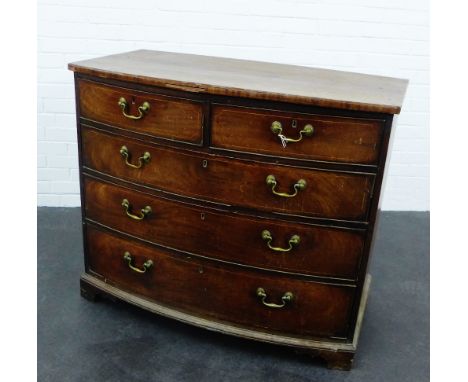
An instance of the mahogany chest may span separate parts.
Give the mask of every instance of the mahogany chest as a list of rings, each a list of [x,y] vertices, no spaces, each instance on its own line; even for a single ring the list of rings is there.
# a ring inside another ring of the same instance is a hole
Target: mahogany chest
[[[370,281],[367,268],[373,241],[394,116],[399,113],[407,84],[407,80],[320,69],[192,55],[141,50],[68,64],[75,76],[85,269],[80,281],[82,296],[91,299],[101,295],[117,298],[156,313],[211,330],[255,340],[284,345],[324,358],[331,368],[350,369],[356,349]]]

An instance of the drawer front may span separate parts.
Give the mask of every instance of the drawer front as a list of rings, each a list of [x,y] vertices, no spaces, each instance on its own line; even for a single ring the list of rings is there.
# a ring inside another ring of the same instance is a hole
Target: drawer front
[[[337,219],[366,221],[370,197],[374,176],[369,174],[316,170],[233,159],[202,153],[190,152],[150,145],[123,137],[100,132],[84,127],[82,131],[83,161],[85,166],[116,177],[154,187],[158,189],[187,196],[225,204],[289,214]],[[139,169],[133,168],[126,164],[127,157],[120,155],[123,145],[128,151],[129,164],[141,164],[145,153],[150,154],[151,159]],[[277,196],[274,192],[292,195],[297,194],[293,197]],[[306,180],[306,186],[302,190],[297,185]],[[276,185],[272,184],[270,174],[274,177]]]
[[[380,144],[384,126],[383,121],[330,116],[314,115],[303,114],[217,105],[212,107],[212,146],[232,150],[295,158],[324,161],[341,162],[373,165],[377,164]],[[298,142],[286,142],[286,147],[283,147],[278,128],[281,127],[281,134],[288,138],[296,139],[301,138],[301,131],[308,125],[312,126],[312,132],[309,136],[310,127],[303,132],[302,139]],[[275,121],[276,130],[272,132],[272,125]]]
[[[172,248],[221,260],[262,268],[306,274],[355,280],[364,244],[365,231],[323,227],[257,218],[244,215],[227,213],[160,198],[89,178],[85,178],[85,211],[86,217],[107,226],[149,241]],[[141,216],[140,210],[148,205],[152,212],[140,220],[136,220],[128,216],[122,205],[124,198],[130,202],[129,213]],[[265,230],[269,231],[271,239],[262,234]]]
[[[82,117],[99,122],[134,131],[143,134],[179,141],[201,144],[202,140],[202,123],[203,117],[202,104],[188,100],[162,96],[119,87],[104,85],[84,80],[79,80],[78,84],[80,99],[80,112]],[[144,107],[146,101],[150,108],[145,111],[138,107]],[[118,103],[121,98],[125,99],[126,103]],[[131,118],[136,117],[140,119]]]
[[[228,267],[184,256],[171,255],[164,252],[136,242],[131,242],[87,226],[89,271],[96,273],[104,278],[108,282],[129,292],[144,296],[164,305],[200,316],[271,331],[309,336],[329,337],[333,336],[344,337],[347,333],[349,318],[355,295],[355,287],[330,285],[280,276],[273,276],[265,272],[246,271],[234,266]],[[286,305],[281,308],[269,307],[263,304],[262,297],[267,304]],[[258,296],[258,288],[263,288],[265,296]],[[287,292],[292,293],[292,298]]]

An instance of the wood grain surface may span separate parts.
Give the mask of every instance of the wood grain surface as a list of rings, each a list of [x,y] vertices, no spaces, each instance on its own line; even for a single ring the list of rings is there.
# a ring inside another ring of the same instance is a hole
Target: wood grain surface
[[[284,157],[336,162],[366,164],[376,164],[378,157],[383,129],[383,120],[377,120],[293,113],[249,108],[232,107],[221,105],[213,105],[212,110],[212,146],[231,150]],[[301,137],[299,133],[307,124],[313,125],[313,133],[309,136],[303,136],[302,141],[288,143],[284,148],[278,136],[272,132],[271,126],[274,121],[282,123],[282,134],[289,138],[297,139]]]
[[[69,68],[76,72],[103,78],[107,78],[192,92],[288,102],[334,108],[396,114],[400,112],[408,81],[402,79],[322,69],[253,61],[146,50],[139,50],[69,64]]]
[[[87,119],[128,129],[142,134],[165,138],[178,141],[184,141],[201,144],[202,140],[202,126],[203,116],[201,103],[188,100],[146,93],[135,90],[104,85],[90,81],[82,80],[78,81],[81,116]],[[118,102],[121,96],[127,100],[129,106],[125,113],[134,116],[139,116],[138,107],[145,102],[149,102],[150,108],[148,112],[143,114],[142,118],[138,120],[131,119],[124,116]]]
[[[151,299],[159,303],[201,316],[274,332],[296,334],[306,337],[315,337],[346,336],[348,331],[348,319],[355,297],[355,287],[319,283],[259,272],[249,271],[233,266],[222,266],[188,256],[176,256],[136,242],[122,239],[118,237],[87,226],[87,233],[89,249],[89,270],[103,278],[109,283],[117,286],[122,289]],[[281,304],[281,297],[288,291],[294,294],[293,300],[283,308],[271,308],[262,304],[256,293],[258,287],[263,287],[267,294],[266,302]],[[133,266],[141,268],[144,261],[151,260],[155,263],[144,275],[131,270],[123,257],[125,251],[131,252]]]
[[[157,244],[207,257],[255,267],[311,275],[356,280],[366,234],[365,230],[357,230],[301,224],[231,213],[173,201],[86,177],[85,182],[85,213],[87,218],[109,227]],[[300,243],[289,252],[277,252],[270,249],[261,234],[265,229],[270,231],[273,238],[272,245],[276,247],[289,248],[288,241],[294,235],[300,236]],[[128,217],[121,205],[124,198],[130,201],[133,213],[138,213],[140,209],[148,205],[153,212],[141,221],[136,221]]]
[[[124,137],[101,132],[82,126],[83,164],[87,167],[120,178],[147,185],[162,190],[182,195],[223,204],[304,216],[360,221],[366,221],[374,176],[370,174],[326,171],[232,159],[215,155],[146,144]],[[151,161],[140,169],[129,168],[120,154],[120,149],[125,144],[133,158],[133,162],[145,152],[150,152]],[[274,195],[271,187],[266,184],[267,175],[274,175],[277,180],[277,192],[293,193],[293,185],[303,178],[308,185],[294,197],[288,198]]]

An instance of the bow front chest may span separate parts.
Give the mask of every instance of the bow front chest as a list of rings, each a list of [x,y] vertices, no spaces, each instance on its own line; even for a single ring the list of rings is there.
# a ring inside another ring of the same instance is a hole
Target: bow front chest
[[[75,77],[85,268],[81,281],[81,294],[90,300],[100,295],[112,296],[159,314],[214,331],[287,346],[321,357],[333,368],[350,369],[363,317],[370,278],[367,273],[394,116],[399,113],[407,84],[407,80],[277,64],[151,51],[137,51],[68,64]]]

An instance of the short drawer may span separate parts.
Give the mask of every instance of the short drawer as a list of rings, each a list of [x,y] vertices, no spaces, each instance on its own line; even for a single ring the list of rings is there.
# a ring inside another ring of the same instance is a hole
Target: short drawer
[[[299,335],[303,337],[347,337],[349,319],[355,297],[355,287],[314,282],[309,280],[295,279],[279,275],[272,275],[267,272],[249,271],[241,268],[168,253],[134,241],[130,241],[101,231],[87,225],[88,251],[88,272],[99,275],[107,282],[123,290],[143,296],[164,305],[199,316],[262,330]]]
[[[85,80],[78,80],[78,86],[81,117],[147,135],[178,141],[183,141],[198,144],[202,143],[202,126],[203,114],[201,104],[194,101],[152,94],[131,89],[106,85]]]
[[[260,268],[303,274],[352,280],[356,280],[365,238],[365,230],[358,230],[303,224],[248,216],[182,203],[136,191],[86,177],[85,182],[85,216],[96,222],[151,242],[171,248],[207,257]],[[148,206],[152,209],[148,215],[142,214],[140,210]],[[128,201],[129,207],[121,205],[124,200]]]
[[[272,110],[255,109],[220,105],[214,105],[212,109],[212,146],[230,150],[310,160],[372,165],[377,164],[384,125],[383,120],[378,120],[283,112]],[[281,136],[300,141],[296,142],[284,140],[284,148]]]
[[[122,179],[153,187],[157,189],[193,198],[224,204],[257,209],[270,212],[344,220],[366,221],[374,179],[374,174],[331,171],[270,164],[230,158],[209,154],[152,145],[127,138],[83,127],[82,132],[83,162],[84,166]]]

